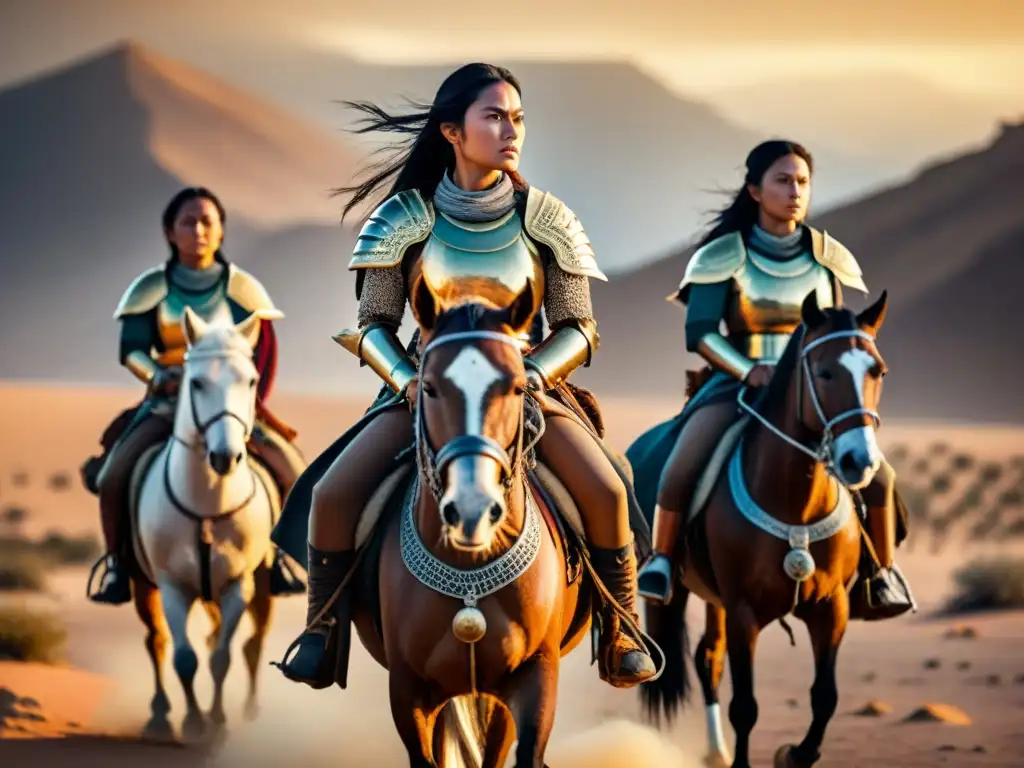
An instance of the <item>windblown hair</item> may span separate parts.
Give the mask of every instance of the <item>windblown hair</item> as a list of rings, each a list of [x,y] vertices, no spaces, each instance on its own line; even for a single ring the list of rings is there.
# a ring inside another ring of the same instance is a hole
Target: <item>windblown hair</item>
[[[377,150],[374,154],[383,154],[384,158],[363,169],[371,176],[360,184],[336,188],[333,194],[349,197],[343,209],[342,220],[357,206],[389,182],[388,197],[402,191],[416,189],[427,199],[431,198],[444,173],[455,167],[455,151],[440,130],[443,123],[462,124],[468,109],[489,86],[506,81],[522,95],[520,83],[507,69],[486,63],[470,63],[456,70],[444,80],[430,105],[409,101],[413,111],[406,114],[392,114],[372,102],[341,102],[363,115],[352,132],[360,135],[375,132],[395,133],[406,137],[394,144]],[[522,188],[525,184],[518,174],[509,174],[515,186]]]
[[[746,172],[742,186],[735,194],[730,204],[721,210],[714,216],[711,227],[698,244],[698,248],[726,234],[739,231],[746,240],[758,219],[759,205],[749,192],[748,185],[760,186],[765,175],[769,169],[777,160],[788,155],[795,155],[803,159],[813,174],[813,159],[809,151],[799,143],[786,140],[768,140],[752,148],[745,161]]]

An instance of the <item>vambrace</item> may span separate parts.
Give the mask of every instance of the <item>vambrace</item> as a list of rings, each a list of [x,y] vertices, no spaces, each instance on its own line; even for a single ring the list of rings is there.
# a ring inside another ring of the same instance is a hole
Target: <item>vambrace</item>
[[[578,319],[565,322],[551,331],[547,338],[525,356],[524,361],[528,369],[532,369],[540,375],[546,390],[552,389],[567,379],[578,366],[589,366],[593,354],[599,346],[599,337],[596,330],[596,322],[588,319]]]
[[[153,360],[151,356],[140,350],[133,350],[126,355],[123,361],[123,365],[138,379],[144,384],[148,386],[154,378],[158,369],[158,364]]]
[[[360,330],[344,330],[333,337],[334,340],[361,360],[363,364],[367,365],[397,393],[403,392],[410,382],[417,374],[417,370],[391,326],[383,323],[373,323]]]
[[[717,332],[711,332],[701,337],[697,345],[697,352],[709,362],[712,367],[730,374],[740,381],[745,381],[747,376],[756,364],[735,349],[724,336]]]

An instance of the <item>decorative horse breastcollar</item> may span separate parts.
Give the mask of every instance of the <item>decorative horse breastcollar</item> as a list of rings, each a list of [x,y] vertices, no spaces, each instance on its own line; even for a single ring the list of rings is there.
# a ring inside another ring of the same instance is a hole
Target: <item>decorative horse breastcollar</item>
[[[787,575],[795,581],[801,582],[811,578],[817,565],[808,550],[809,544],[831,538],[847,524],[853,511],[853,503],[849,491],[837,483],[838,489],[838,500],[834,509],[824,519],[809,525],[794,525],[781,522],[760,507],[751,496],[743,477],[743,442],[741,441],[734,450],[728,466],[728,478],[730,490],[737,508],[748,521],[763,531],[790,544],[791,549],[784,558],[783,567]]]
[[[499,557],[486,565],[470,570],[457,569],[441,561],[428,551],[417,532],[415,522],[415,494],[410,494],[410,500],[405,506],[400,531],[400,547],[403,560],[410,573],[429,589],[463,601],[467,607],[474,607],[477,601],[511,584],[530,568],[537,556],[541,542],[540,516],[531,492],[527,489],[525,495],[525,520],[522,531],[513,545]]]

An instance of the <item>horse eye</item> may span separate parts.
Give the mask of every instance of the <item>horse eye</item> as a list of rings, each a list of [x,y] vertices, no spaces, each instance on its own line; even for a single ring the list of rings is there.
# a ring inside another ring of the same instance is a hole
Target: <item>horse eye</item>
[[[205,390],[205,384],[202,379],[192,379],[191,385],[194,390],[200,392]]]
[[[824,368],[819,368],[817,372],[818,378],[825,381],[829,381],[833,379],[833,375],[830,369]]]
[[[432,398],[437,396],[437,392],[435,388],[431,383],[427,382],[423,382],[422,387],[423,393],[427,396]]]
[[[256,378],[254,377],[249,380],[249,388],[252,389],[256,388],[257,384],[258,383]]]

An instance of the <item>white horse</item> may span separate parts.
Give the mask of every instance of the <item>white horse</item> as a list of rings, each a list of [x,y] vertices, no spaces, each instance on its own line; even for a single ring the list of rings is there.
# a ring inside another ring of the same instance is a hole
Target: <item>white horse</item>
[[[167,718],[170,708],[162,680],[162,663],[169,629],[174,648],[174,667],[184,688],[188,710],[181,728],[185,741],[200,739],[207,730],[207,721],[198,705],[193,686],[199,660],[187,636],[187,620],[194,603],[202,600],[215,626],[210,639],[210,667],[216,689],[209,717],[216,727],[224,725],[223,686],[230,663],[230,645],[242,616],[248,610],[252,616],[255,631],[243,647],[250,679],[246,718],[256,717],[256,671],[271,618],[268,569],[274,557],[269,536],[282,504],[270,474],[247,455],[247,443],[254,427],[258,376],[252,357],[262,315],[257,312],[238,325],[209,324],[187,308],[182,323],[188,347],[174,419],[173,437],[149,461],[144,457],[136,471],[137,503],[134,507],[133,543],[140,570],[149,581],[135,580],[135,606],[148,629],[147,646],[154,666],[156,689],[146,733],[163,736],[173,733]]]

